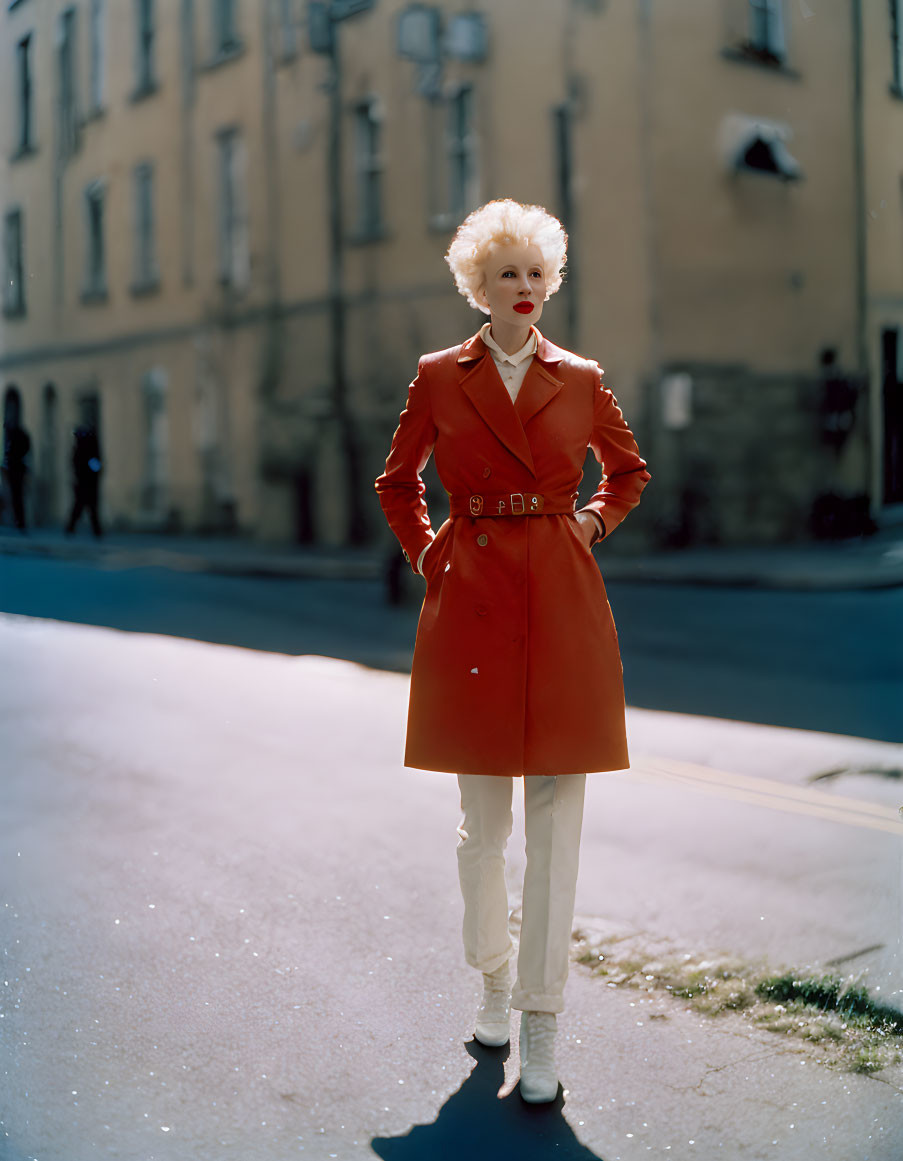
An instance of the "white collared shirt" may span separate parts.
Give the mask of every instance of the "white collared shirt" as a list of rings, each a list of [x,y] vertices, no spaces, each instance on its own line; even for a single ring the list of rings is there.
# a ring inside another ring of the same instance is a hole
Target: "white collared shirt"
[[[489,350],[496,367],[513,403],[517,396],[538,345],[538,332],[535,327],[531,327],[527,342],[516,352],[510,355],[501,349],[490,334],[491,321],[484,324],[479,333],[480,337]]]

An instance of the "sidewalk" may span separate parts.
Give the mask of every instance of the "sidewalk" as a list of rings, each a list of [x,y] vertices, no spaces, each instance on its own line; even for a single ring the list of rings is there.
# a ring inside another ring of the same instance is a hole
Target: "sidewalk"
[[[903,527],[896,527],[867,538],[834,543],[810,543],[762,547],[703,547],[629,555],[598,549],[596,555],[606,580],[807,590],[839,590],[903,586]],[[8,526],[0,527],[0,554],[34,555],[120,567],[158,566],[173,569],[235,575],[328,579],[377,579],[384,575],[389,561],[387,547],[345,548],[267,544],[237,537],[172,536],[150,533],[109,533],[97,542],[85,528],[68,538],[58,529],[32,529],[24,535]]]

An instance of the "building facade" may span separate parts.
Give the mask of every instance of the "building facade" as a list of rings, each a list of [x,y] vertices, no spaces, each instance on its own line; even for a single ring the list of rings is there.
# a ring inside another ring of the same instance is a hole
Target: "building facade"
[[[62,524],[69,504],[71,431],[78,422],[96,426],[102,445],[102,518],[112,528],[233,532],[274,542],[360,543],[387,535],[372,491],[420,352],[461,342],[484,321],[456,292],[443,257],[455,227],[470,209],[497,195],[544,204],[563,219],[571,238],[566,284],[547,305],[541,328],[552,340],[599,360],[649,460],[654,479],[639,513],[617,537],[622,545],[761,542],[852,532],[903,515],[903,427],[899,341],[903,320],[903,1],[792,4],[777,0],[468,0],[418,4],[395,0],[2,0],[0,34],[5,90],[0,107],[0,209],[3,215],[4,296],[0,330],[0,391],[32,437],[26,504],[31,523]]]

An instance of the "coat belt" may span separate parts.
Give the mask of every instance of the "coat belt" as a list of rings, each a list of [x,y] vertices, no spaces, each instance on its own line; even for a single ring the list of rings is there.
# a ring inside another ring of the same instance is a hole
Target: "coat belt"
[[[451,518],[462,516],[476,518],[484,517],[545,515],[575,513],[573,494],[544,494],[536,492],[523,493],[494,493],[458,494],[449,496]]]

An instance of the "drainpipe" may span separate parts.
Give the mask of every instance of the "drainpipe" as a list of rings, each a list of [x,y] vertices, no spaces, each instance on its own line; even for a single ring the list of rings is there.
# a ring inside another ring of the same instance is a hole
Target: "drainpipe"
[[[327,166],[327,196],[329,205],[330,275],[330,341],[334,416],[338,425],[346,473],[348,510],[347,539],[350,544],[362,544],[366,539],[366,527],[362,504],[362,471],[358,446],[348,402],[345,348],[346,322],[344,277],[344,239],[342,161],[342,93],[339,21],[330,7],[332,31],[327,58],[329,65],[329,132]]]
[[[863,436],[867,467],[866,492],[872,492],[876,469],[872,461],[874,453],[872,404],[869,376],[867,270],[867,239],[866,172],[864,134],[862,0],[851,0],[852,31],[853,153],[854,184],[854,231],[856,262],[855,278],[856,296],[856,370],[865,390],[864,402],[866,413]],[[879,501],[874,494],[870,499],[873,512]]]

